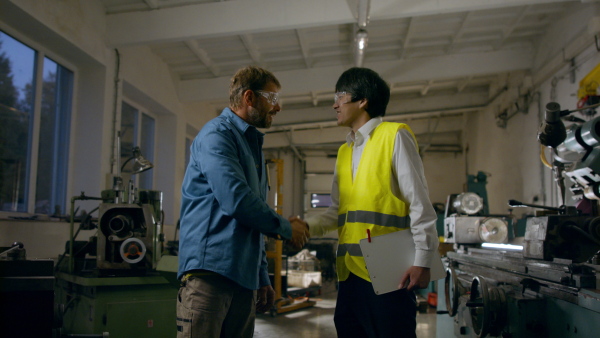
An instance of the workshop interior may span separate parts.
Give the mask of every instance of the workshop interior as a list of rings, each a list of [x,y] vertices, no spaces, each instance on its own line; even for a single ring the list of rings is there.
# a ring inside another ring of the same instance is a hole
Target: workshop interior
[[[281,110],[265,133],[263,148],[269,177],[269,203],[280,215],[307,217],[324,211],[331,203],[331,185],[338,147],[346,142],[347,129],[337,126],[333,109],[335,81],[349,67],[370,67],[391,85],[391,98],[384,121],[407,123],[415,133],[431,199],[438,216],[436,225],[446,277],[419,291],[419,318],[429,318],[421,337],[596,337],[600,323],[600,0],[439,1],[433,0],[342,0],[320,1],[259,0],[0,0],[0,337],[175,337],[180,193],[192,141],[204,125],[229,105],[228,82],[237,69],[252,64],[271,70],[281,83]],[[335,286],[336,231],[311,240],[300,251],[277,239],[265,241],[271,280],[277,295],[273,309],[257,317],[257,325],[292,325],[282,320],[299,314],[318,316],[326,285]],[[323,327],[308,321],[285,337],[331,337]]]

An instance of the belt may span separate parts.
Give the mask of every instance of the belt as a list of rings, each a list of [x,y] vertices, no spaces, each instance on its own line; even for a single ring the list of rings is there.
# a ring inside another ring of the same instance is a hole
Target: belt
[[[181,283],[184,283],[192,277],[203,276],[216,275],[216,273],[211,271],[205,270],[194,270],[196,271],[191,271],[187,273],[185,273],[181,279]]]

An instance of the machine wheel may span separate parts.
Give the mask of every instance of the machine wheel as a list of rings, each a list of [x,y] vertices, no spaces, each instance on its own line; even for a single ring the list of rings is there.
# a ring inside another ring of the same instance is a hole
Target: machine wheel
[[[489,333],[491,317],[491,310],[489,306],[490,300],[487,283],[482,276],[475,276],[471,284],[471,290],[469,300],[465,305],[470,308],[469,310],[471,317],[474,333],[479,337],[486,337]]]
[[[507,318],[508,312],[507,307],[506,296],[504,290],[500,288],[494,287],[489,288],[490,294],[490,305],[492,309],[491,314],[491,318],[489,331],[491,336],[499,336],[507,322]]]
[[[506,324],[507,318],[506,296],[503,289],[495,287],[489,287],[485,279],[481,276],[475,276],[471,284],[471,290],[469,300],[466,304],[470,309],[471,320],[474,332],[479,337],[485,337],[489,335],[497,336],[501,334],[502,330]]]
[[[600,241],[600,217],[597,217],[590,221],[586,227],[586,231],[597,241]]]
[[[459,298],[461,294],[460,282],[459,282],[453,267],[449,267],[446,271],[445,284],[445,296],[446,308],[450,317],[454,317],[457,313],[458,310]]]

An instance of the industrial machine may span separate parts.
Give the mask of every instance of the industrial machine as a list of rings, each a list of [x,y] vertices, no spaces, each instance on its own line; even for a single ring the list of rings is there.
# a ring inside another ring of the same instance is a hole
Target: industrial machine
[[[152,164],[141,156],[139,148],[135,147],[132,155],[123,165],[117,164],[118,172],[113,179],[112,189],[102,191],[101,197],[88,197],[84,193],[71,199],[71,235],[65,251],[56,267],[56,298],[61,307],[62,326],[61,337],[75,337],[83,335],[87,337],[176,337],[175,316],[177,287],[157,271],[162,256],[164,237],[162,229],[163,217],[162,192],[152,190],[138,190],[131,179],[124,189],[122,173],[125,165],[133,161],[131,176],[152,168]],[[75,201],[98,200],[100,205],[91,212],[81,216],[79,229],[74,233],[75,215]],[[96,235],[86,241],[75,240],[81,229],[90,230],[98,229]],[[177,259],[170,261],[169,265],[177,265]],[[98,218],[91,216],[97,210]],[[120,150],[120,141],[116,147]]]
[[[476,175],[467,175],[467,192],[449,195],[447,199],[446,208],[444,216],[444,243],[473,244],[486,242],[491,243],[507,243],[509,236],[509,228],[512,220],[509,215],[490,215],[487,203],[487,195],[485,187],[488,174],[480,172]]]
[[[141,156],[140,147],[136,147],[132,151],[133,155],[125,161],[122,166],[118,163],[119,170],[113,178],[112,189],[102,191],[101,197],[88,197],[82,191],[81,195],[72,197],[71,202],[71,233],[70,240],[67,244],[67,255],[63,256],[68,258],[68,272],[72,274],[84,272],[97,276],[140,276],[152,271],[156,268],[161,255],[164,239],[162,228],[163,217],[162,202],[162,192],[153,190],[137,190],[131,178],[124,189],[122,171],[129,162],[133,160],[133,166],[130,172],[132,176],[153,168],[152,164]],[[98,229],[97,235],[87,242],[75,241],[74,227],[75,219],[75,203],[79,200],[100,200],[99,206],[89,213],[82,216],[78,231]],[[86,267],[85,271],[75,271],[75,263],[81,266],[84,262]],[[98,209],[98,216],[95,220],[91,214]],[[90,264],[89,259],[93,255],[96,261]],[[59,264],[59,268],[65,268]]]
[[[445,279],[439,282],[438,309],[438,337],[588,337],[596,337],[600,329],[600,219],[597,209],[597,202],[600,198],[600,123],[600,116],[586,121],[576,118],[568,118],[572,123],[567,129],[562,120],[573,112],[561,110],[557,103],[549,103],[546,107],[545,121],[541,126],[538,138],[542,146],[552,148],[553,161],[542,160],[553,169],[559,189],[560,206],[556,207],[527,204],[514,200],[508,201],[511,207],[527,206],[537,208],[535,216],[526,218],[524,237],[518,242],[515,237],[516,231],[510,229],[510,219],[480,214],[481,196],[463,196],[449,201],[447,208],[454,208],[453,213],[446,214],[444,233],[446,241],[454,244],[454,251],[446,253],[447,274]],[[565,176],[573,183],[570,189],[576,206],[567,206]],[[598,104],[576,109],[590,114]]]
[[[162,193],[158,191],[146,191],[138,192],[132,203],[101,203],[99,209],[97,251],[97,267],[100,272],[119,273],[123,274],[124,271],[129,271],[135,274],[143,274],[150,270],[155,269],[161,256],[163,238],[161,237],[162,231]],[[110,190],[107,194],[103,193],[103,196],[111,194],[116,190]],[[129,190],[130,195],[135,192]]]
[[[22,242],[14,242],[11,247],[0,247],[0,337],[29,337],[33,338],[54,337],[61,324],[54,315],[54,278],[53,271],[54,261],[50,259],[42,259],[28,260],[25,247]]]

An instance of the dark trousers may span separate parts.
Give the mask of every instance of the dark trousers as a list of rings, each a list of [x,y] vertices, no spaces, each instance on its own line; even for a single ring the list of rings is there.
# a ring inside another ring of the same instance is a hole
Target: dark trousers
[[[415,293],[411,291],[400,290],[380,295],[375,294],[371,283],[351,273],[346,281],[339,282],[338,294],[334,320],[338,337],[343,338],[354,338],[367,337],[371,338],[398,337],[416,337],[416,314],[417,306]]]

